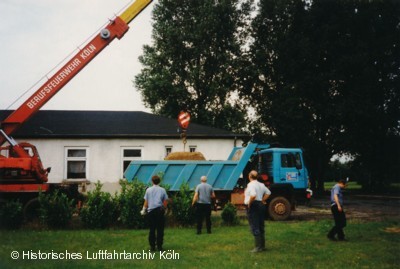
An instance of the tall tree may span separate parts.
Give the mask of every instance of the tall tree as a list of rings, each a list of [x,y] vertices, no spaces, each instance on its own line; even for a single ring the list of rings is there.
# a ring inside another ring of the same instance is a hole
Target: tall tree
[[[353,5],[354,13],[348,24],[347,36],[351,44],[343,54],[342,58],[344,63],[338,71],[337,76],[343,81],[340,89],[342,110],[341,117],[343,129],[340,136],[341,148],[354,156],[353,168],[357,168],[359,179],[363,186],[372,190],[383,189],[398,177],[397,171],[400,164],[400,1],[354,1]]]
[[[243,97],[252,96],[255,109],[258,115],[257,124],[267,131],[271,137],[287,145],[305,147],[312,176],[318,181],[317,188],[323,191],[323,179],[330,159],[334,154],[349,153],[363,161],[363,168],[371,172],[381,164],[378,158],[372,159],[367,156],[382,156],[382,141],[399,133],[399,99],[398,92],[399,58],[399,11],[397,2],[388,1],[330,0],[326,1],[276,0],[259,1],[259,11],[253,23],[253,35],[255,40],[251,47],[251,54],[254,72],[250,75],[252,83],[243,93]],[[371,128],[371,124],[379,128]]]
[[[245,95],[254,97],[255,108],[259,117],[257,123],[269,131],[271,139],[275,139],[287,146],[293,146],[304,147],[309,158],[308,165],[314,179],[321,179],[333,152],[332,143],[334,132],[333,128],[335,119],[332,107],[332,96],[328,93],[329,83],[329,70],[324,63],[324,55],[325,45],[316,37],[317,33],[309,32],[308,28],[311,22],[309,17],[310,9],[303,1],[291,0],[286,1],[272,0],[259,2],[259,13],[254,21],[253,26],[255,41],[251,49],[252,61],[255,65],[253,79],[255,83],[254,87],[250,89],[253,93]],[[323,186],[323,181],[319,181],[319,188]]]
[[[247,39],[242,35],[248,31],[239,31],[246,28],[247,19],[250,13],[250,5],[247,1],[235,0],[204,0],[200,1],[184,0],[160,0],[154,9],[153,18],[153,44],[144,47],[144,54],[140,57],[140,61],[144,67],[139,75],[135,79],[135,84],[141,93],[145,103],[155,113],[170,117],[176,117],[181,109],[189,110],[195,122],[236,131],[241,130],[245,124],[245,110],[237,96],[240,85],[237,80],[239,69],[241,51]]]

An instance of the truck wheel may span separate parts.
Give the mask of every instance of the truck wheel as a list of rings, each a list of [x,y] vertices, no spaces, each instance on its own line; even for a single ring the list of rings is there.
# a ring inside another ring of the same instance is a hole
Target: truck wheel
[[[286,198],[282,197],[274,197],[268,205],[268,213],[272,220],[277,221],[282,221],[288,219],[291,213],[291,207],[290,203]]]
[[[39,218],[39,210],[40,206],[39,199],[37,198],[33,198],[26,203],[23,209],[23,214],[25,221],[32,221]]]

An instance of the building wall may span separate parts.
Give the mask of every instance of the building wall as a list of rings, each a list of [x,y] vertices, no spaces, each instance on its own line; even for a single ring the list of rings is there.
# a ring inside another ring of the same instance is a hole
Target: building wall
[[[92,182],[112,183],[117,184],[123,173],[122,164],[123,159],[122,152],[123,148],[141,149],[142,155],[140,160],[162,160],[165,156],[166,146],[172,146],[172,152],[183,151],[183,144],[180,139],[29,139],[30,143],[34,144],[37,148],[41,157],[44,166],[52,168],[49,178],[49,183],[58,183],[66,179],[66,149],[78,149],[85,148],[87,152],[87,158],[86,162],[87,168],[87,179]],[[233,139],[192,139],[188,138],[185,151],[189,151],[189,147],[196,147],[196,151],[201,152],[207,160],[226,160],[235,144],[239,147],[243,141],[236,141]],[[25,139],[17,139],[21,142]]]

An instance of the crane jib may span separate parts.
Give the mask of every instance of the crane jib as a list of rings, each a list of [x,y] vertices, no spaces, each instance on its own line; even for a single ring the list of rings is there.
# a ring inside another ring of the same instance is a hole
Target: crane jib
[[[34,114],[58,92],[70,81],[89,63],[105,48],[116,38],[121,39],[130,27],[126,24],[121,18],[117,17],[109,23],[105,29],[109,33],[105,36],[100,33],[97,35],[81,49],[68,61],[53,75],[30,97],[17,109],[12,113],[3,121],[1,123],[2,128],[7,135],[12,134],[21,124],[27,120]],[[5,141],[0,135],[0,145],[2,145]]]
[[[84,49],[83,49],[81,53],[74,58],[62,69],[51,78],[48,83],[45,84],[43,88],[36,93],[26,104],[30,109],[32,109],[43,100],[46,96],[50,94],[52,90],[57,88],[59,85],[61,83],[70,76],[72,76],[75,74],[73,71],[78,68],[79,68],[82,63],[89,58],[91,54],[95,53],[96,49],[96,45],[90,44]]]
[[[25,122],[31,117],[73,78],[115,38],[121,39],[128,30],[128,23],[132,20],[153,1],[151,0],[137,0],[123,11],[121,15],[116,17],[97,35],[53,75],[17,109],[8,116],[7,118],[0,122],[1,127],[6,134],[10,135],[14,132]],[[6,140],[0,135],[0,144],[1,146]]]

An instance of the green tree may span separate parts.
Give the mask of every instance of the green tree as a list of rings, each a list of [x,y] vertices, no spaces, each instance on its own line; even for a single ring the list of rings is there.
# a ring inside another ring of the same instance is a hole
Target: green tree
[[[354,156],[353,168],[357,171],[357,179],[365,189],[376,190],[385,188],[398,177],[397,169],[400,165],[400,42],[400,1],[354,1],[353,6],[355,11],[348,23],[347,37],[350,43],[347,50],[343,52],[341,69],[337,68],[337,76],[343,81],[340,90],[341,117],[342,130],[338,147]]]
[[[245,30],[250,8],[248,1],[230,0],[217,1],[213,0],[193,1],[160,0],[154,9],[153,18],[153,45],[144,46],[144,53],[140,58],[143,68],[140,74],[135,77],[135,84],[141,93],[145,103],[154,113],[175,118],[181,110],[189,110],[194,121],[199,123],[235,131],[241,129],[245,124],[245,110],[236,95],[241,86],[237,78],[241,60],[240,56],[246,41],[244,28]]]
[[[333,152],[331,139],[335,136],[335,125],[333,96],[328,92],[330,70],[324,62],[326,57],[323,52],[328,50],[326,41],[316,36],[322,32],[322,28],[311,29],[319,32],[311,32],[307,29],[311,25],[310,8],[302,1],[259,1],[259,13],[253,23],[253,34],[255,41],[251,48],[251,57],[255,72],[253,76],[254,86],[250,89],[251,93],[244,92],[246,96],[251,96],[258,117],[255,125],[261,127],[258,132],[266,130],[270,140],[276,140],[287,146],[305,147],[307,156],[313,161],[308,163],[313,177],[321,180]],[[322,180],[318,187],[323,188]]]
[[[249,83],[243,94],[244,99],[249,96],[256,112],[255,132],[265,132],[270,140],[277,140],[288,146],[301,146],[305,148],[312,177],[318,181],[317,187],[322,191],[324,178],[330,159],[334,154],[347,153],[351,154],[369,174],[374,173],[375,182],[382,183],[376,176],[384,174],[383,161],[379,159],[385,149],[384,141],[390,140],[395,146],[399,133],[399,95],[398,91],[399,67],[399,3],[392,1],[336,1],[266,0],[259,2],[258,13],[253,23],[253,32],[254,42],[251,47],[251,62],[253,67],[247,74]],[[396,159],[392,151],[390,160],[393,164]]]

